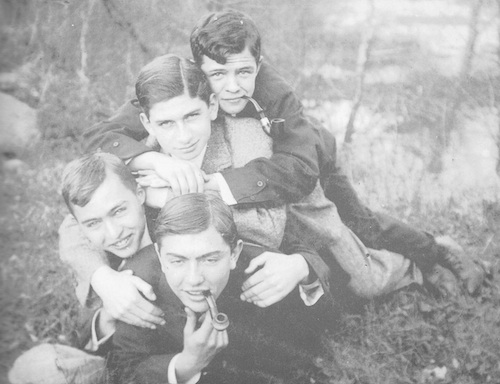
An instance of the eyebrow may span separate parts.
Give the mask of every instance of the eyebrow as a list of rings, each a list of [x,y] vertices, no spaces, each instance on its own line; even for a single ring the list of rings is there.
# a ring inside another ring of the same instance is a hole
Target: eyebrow
[[[184,114],[183,117],[184,118],[195,113],[200,113],[202,109],[201,107],[197,107],[192,110]],[[154,123],[157,124],[174,121],[175,120],[169,119],[162,119],[160,120],[155,120]]]
[[[202,259],[214,256],[218,256],[223,252],[218,250],[216,251],[210,252],[197,257],[196,256],[197,261],[198,259]],[[188,258],[182,255],[174,253],[166,253],[164,256],[170,257],[174,257],[182,259],[188,259]]]

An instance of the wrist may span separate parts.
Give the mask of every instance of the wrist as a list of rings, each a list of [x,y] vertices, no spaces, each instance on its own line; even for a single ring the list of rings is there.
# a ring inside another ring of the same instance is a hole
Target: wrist
[[[296,267],[298,284],[302,285],[309,284],[311,279],[310,278],[310,273],[309,266],[307,262],[303,256],[299,254],[293,254],[292,256],[295,258],[296,262]]]
[[[94,271],[95,272],[91,275],[90,282],[90,283],[95,292],[99,294],[100,286],[101,286],[101,282],[106,281],[108,280],[111,275],[116,272],[109,266],[107,265],[102,265]]]
[[[193,355],[184,351],[177,356],[175,363],[175,372],[178,383],[183,383],[188,381],[195,376],[201,372],[204,368],[206,367],[199,363],[198,359]]]
[[[131,169],[135,171],[140,170],[151,169],[155,169],[156,164],[165,156],[158,152],[151,150],[152,151],[145,152],[131,159],[128,165]]]

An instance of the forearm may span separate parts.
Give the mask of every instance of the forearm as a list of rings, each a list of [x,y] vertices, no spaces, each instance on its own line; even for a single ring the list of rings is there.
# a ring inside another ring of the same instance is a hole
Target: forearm
[[[84,131],[83,136],[86,149],[87,152],[102,151],[114,154],[124,160],[132,158],[152,149],[139,142],[148,135],[142,124],[139,117],[140,110],[130,101],[120,107],[116,114],[109,119],[98,123]]]
[[[137,327],[118,321],[116,331],[112,339],[113,347],[108,362],[108,367],[114,372],[118,379],[116,382],[124,382],[128,379],[134,378],[137,382],[146,383],[168,383],[168,368],[171,361],[175,354],[181,351],[179,346],[177,352],[172,340],[168,340],[162,337],[155,331]]]
[[[95,271],[100,268],[109,264],[106,254],[92,246],[88,239],[84,236],[72,215],[67,215],[63,221],[59,229],[59,252],[61,260],[69,265],[76,278],[76,290],[77,296],[81,304],[85,306],[90,289],[91,278]]]
[[[318,175],[314,172],[301,161],[291,155],[275,153],[270,159],[262,158],[255,159],[243,167],[225,170],[221,173],[229,187],[234,197],[238,204],[270,202],[276,202],[281,203],[299,200],[310,193],[314,188]]]

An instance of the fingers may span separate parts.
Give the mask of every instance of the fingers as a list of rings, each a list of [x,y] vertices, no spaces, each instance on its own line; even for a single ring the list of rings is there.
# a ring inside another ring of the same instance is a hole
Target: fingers
[[[140,278],[136,276],[134,276],[131,281],[134,284],[138,291],[140,291],[146,298],[147,299],[151,301],[155,301],[157,297],[156,296],[151,285],[147,283],[143,280]]]
[[[187,315],[187,319],[186,324],[184,328],[184,338],[194,333],[196,326],[197,320],[196,315],[192,310],[187,307],[185,307],[185,311]]]
[[[176,174],[176,182],[178,189],[178,194],[197,193],[202,193],[204,190],[204,179],[202,174],[200,170],[193,166],[186,169],[182,170]],[[175,194],[176,192],[172,186],[172,188]]]
[[[244,273],[247,274],[251,274],[260,267],[262,267],[266,262],[268,257],[267,252],[264,252],[250,261],[249,266],[245,269]]]

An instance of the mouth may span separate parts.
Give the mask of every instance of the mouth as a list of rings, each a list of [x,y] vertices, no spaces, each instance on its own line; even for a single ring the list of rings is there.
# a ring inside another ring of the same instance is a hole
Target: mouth
[[[224,101],[229,103],[236,104],[244,100],[246,100],[246,96],[240,96],[242,97],[233,98],[229,98],[223,99]]]
[[[205,301],[205,292],[208,290],[185,290],[184,292],[186,293],[189,298],[193,301],[197,301],[202,302],[200,301]]]
[[[197,141],[192,144],[189,144],[191,145],[185,147],[179,148],[177,149],[181,152],[191,152],[196,149],[198,142],[199,141]]]
[[[122,250],[128,247],[130,244],[132,240],[133,235],[131,234],[124,238],[112,244],[111,243],[111,247],[118,250]]]

